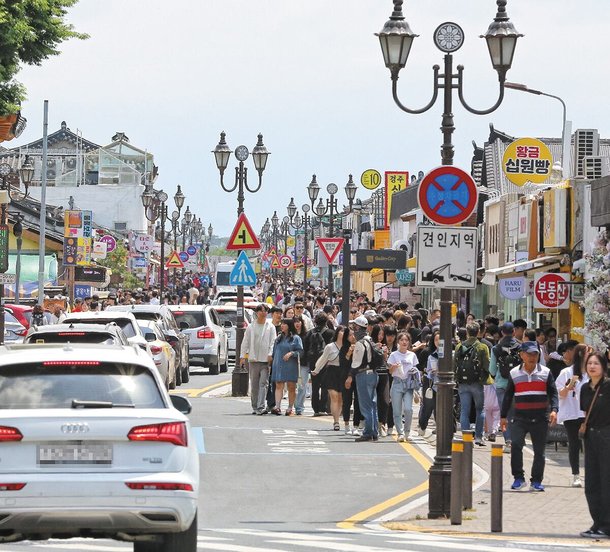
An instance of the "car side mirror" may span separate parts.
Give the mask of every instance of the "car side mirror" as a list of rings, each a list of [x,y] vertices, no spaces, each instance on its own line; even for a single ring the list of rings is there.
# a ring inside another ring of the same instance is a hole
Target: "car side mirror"
[[[190,327],[190,326],[187,322],[183,321],[182,320],[179,324],[180,331],[181,330],[189,329]]]
[[[156,340],[156,336],[155,334],[151,332],[148,332],[144,334],[145,340],[148,342],[152,342]]]
[[[170,396],[173,407],[182,413],[186,415],[190,414],[192,410],[192,406],[189,400],[182,396],[178,395],[172,395]]]
[[[233,327],[233,323],[229,320],[226,320],[223,325],[226,328],[231,328]]]

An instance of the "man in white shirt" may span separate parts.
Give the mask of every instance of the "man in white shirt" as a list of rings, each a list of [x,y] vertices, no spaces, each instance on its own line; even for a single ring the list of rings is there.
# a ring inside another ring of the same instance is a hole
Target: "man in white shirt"
[[[242,344],[240,363],[243,368],[247,356],[250,381],[252,414],[262,415],[268,413],[265,406],[269,375],[269,365],[271,364],[273,348],[276,337],[276,330],[271,321],[267,320],[267,310],[265,304],[260,304],[255,307],[256,320],[246,328]]]
[[[189,299],[189,304],[193,305],[197,305],[197,300],[199,296],[199,290],[193,285],[188,289]]]

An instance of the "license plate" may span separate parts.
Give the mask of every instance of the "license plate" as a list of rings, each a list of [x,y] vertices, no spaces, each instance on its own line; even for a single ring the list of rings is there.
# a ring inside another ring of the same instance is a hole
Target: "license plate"
[[[87,443],[65,443],[60,444],[46,444],[37,446],[38,461],[38,465],[111,465],[113,453],[112,445],[107,444]]]

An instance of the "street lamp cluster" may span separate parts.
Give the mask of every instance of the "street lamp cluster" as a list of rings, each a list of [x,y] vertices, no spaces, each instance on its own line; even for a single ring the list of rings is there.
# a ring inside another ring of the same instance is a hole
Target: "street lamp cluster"
[[[165,285],[165,247],[168,237],[165,231],[165,223],[170,221],[174,251],[178,248],[177,237],[182,236],[182,251],[186,248],[187,244],[202,243],[205,237],[205,227],[200,218],[195,217],[188,206],[180,219],[181,213],[186,199],[179,185],[173,198],[176,208],[168,217],[168,195],[162,190],[155,190],[149,183],[141,197],[147,220],[153,223],[158,223],[160,232],[159,237],[161,247],[159,273],[159,285],[161,297],[163,296]],[[211,223],[208,230],[210,240],[213,232]],[[174,268],[174,280],[176,280],[176,272]],[[181,275],[184,276],[184,268]]]
[[[506,85],[506,74],[512,65],[517,39],[523,35],[517,32],[506,12],[507,0],[497,0],[497,13],[485,34],[480,36],[486,40],[492,64],[498,75],[500,91],[497,101],[491,108],[484,110],[474,109],[465,102],[463,91],[463,65],[457,65],[457,75],[453,70],[453,53],[463,45],[465,35],[459,25],[451,22],[441,23],[434,32],[434,42],[438,49],[444,53],[444,69],[441,74],[439,65],[433,65],[434,82],[432,100],[421,109],[409,109],[398,99],[397,84],[400,71],[405,67],[416,35],[411,29],[402,12],[403,0],[393,0],[394,10],[378,35],[385,64],[391,73],[393,99],[399,108],[409,114],[421,114],[432,108],[438,99],[439,90],[443,90],[443,109],[441,130],[443,135],[441,154],[443,165],[452,165],[454,156],[452,137],[455,128],[453,116],[453,90],[457,89],[459,101],[466,110],[474,114],[485,115],[494,112],[502,102]],[[434,463],[430,470],[429,499],[429,517],[438,518],[449,514],[451,459],[451,443],[453,435],[453,391],[454,387],[452,357],[446,353],[439,361],[437,401],[437,443]],[[440,333],[445,351],[449,351],[452,341],[451,310],[452,298],[450,289],[441,289],[441,322]]]

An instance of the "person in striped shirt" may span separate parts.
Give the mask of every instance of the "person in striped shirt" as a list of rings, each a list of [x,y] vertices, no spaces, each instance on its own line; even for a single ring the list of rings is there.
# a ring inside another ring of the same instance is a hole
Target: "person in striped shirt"
[[[558,408],[558,394],[553,376],[548,368],[539,363],[539,351],[536,342],[523,342],[520,349],[521,365],[511,370],[501,408],[501,429],[505,432],[507,425],[507,416],[514,399],[514,416],[511,420],[511,435],[512,439],[511,458],[511,469],[514,480],[511,490],[520,490],[526,487],[525,474],[523,467],[523,450],[526,434],[530,434],[534,452],[534,459],[531,472],[531,491],[545,491],[542,483],[545,465],[545,449],[548,426],[556,424]]]

